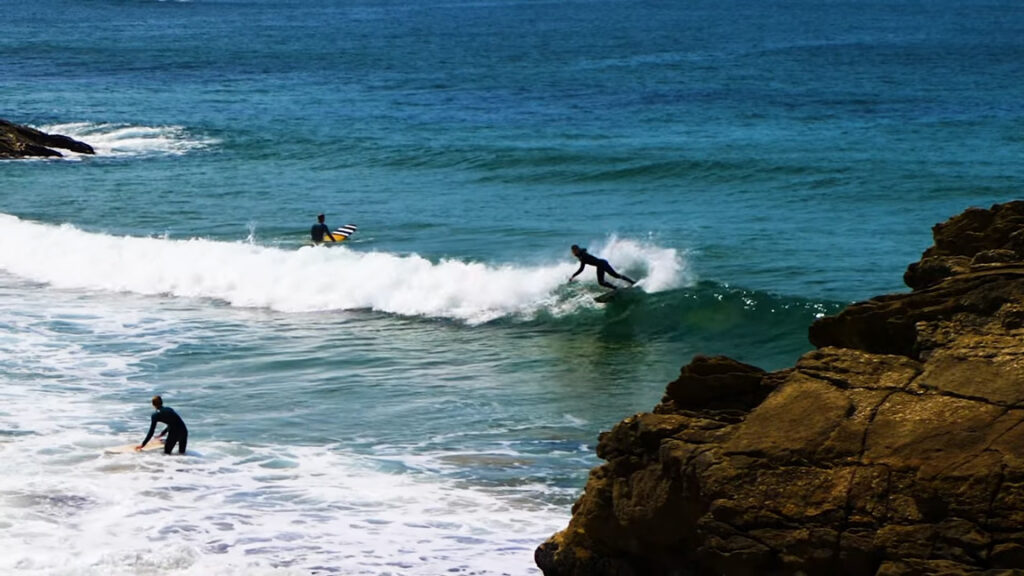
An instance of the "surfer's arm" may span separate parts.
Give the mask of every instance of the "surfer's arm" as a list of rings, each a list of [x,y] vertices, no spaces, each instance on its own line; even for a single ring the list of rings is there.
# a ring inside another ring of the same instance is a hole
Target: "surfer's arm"
[[[160,439],[164,438],[168,432],[169,428],[170,427],[165,427],[165,429],[158,434],[156,438]]]
[[[569,280],[570,282],[578,275],[583,271],[586,265],[585,263],[581,261],[579,268],[571,275]]]
[[[154,414],[151,419],[151,425],[145,438],[142,442],[136,449],[140,449],[146,445],[152,437],[154,433],[157,422],[157,416],[158,415]]]
[[[325,224],[319,224],[321,231],[322,229],[322,234],[329,238],[332,242],[336,242],[338,240],[334,236],[330,229],[330,227]]]

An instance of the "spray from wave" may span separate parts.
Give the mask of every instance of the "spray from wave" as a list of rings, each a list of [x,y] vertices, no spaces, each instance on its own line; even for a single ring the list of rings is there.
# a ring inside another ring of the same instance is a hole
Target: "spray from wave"
[[[218,140],[193,134],[183,127],[177,126],[159,126],[153,127],[111,123],[87,123],[83,122],[45,126],[40,129],[45,132],[65,135],[90,144],[96,152],[97,157],[131,157],[168,155],[177,156],[219,144]],[[77,156],[72,154],[68,157]]]
[[[565,285],[575,266],[568,260],[539,265],[493,264],[447,259],[435,262],[421,256],[357,251],[342,247],[306,247],[296,250],[207,240],[128,237],[84,232],[68,225],[55,226],[29,222],[7,215],[0,215],[0,269],[22,278],[63,288],[216,299],[234,306],[267,308],[284,312],[370,309],[393,314],[454,319],[476,324],[504,317],[530,318],[541,310],[557,316],[595,305],[591,297],[596,287],[589,282]],[[668,290],[692,283],[681,255],[676,250],[614,237],[605,244],[593,246],[595,252],[613,260],[617,269],[640,279],[639,286],[648,293]]]

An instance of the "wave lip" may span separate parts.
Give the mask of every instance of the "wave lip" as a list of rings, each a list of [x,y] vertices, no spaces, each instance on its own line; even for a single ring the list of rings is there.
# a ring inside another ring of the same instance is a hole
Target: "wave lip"
[[[284,312],[305,312],[366,309],[399,315],[454,319],[475,325],[504,317],[530,317],[542,311],[559,316],[594,305],[589,281],[565,286],[575,266],[570,260],[538,265],[505,264],[497,265],[451,259],[434,262],[421,256],[356,251],[346,247],[304,247],[297,250],[206,240],[116,236],[82,231],[69,225],[55,226],[24,221],[12,216],[0,215],[0,244],[10,248],[0,253],[0,269],[26,279],[62,288],[214,299],[239,307],[267,308]],[[647,292],[667,291],[688,281],[684,259],[676,250],[626,239],[613,238],[597,252],[613,260],[618,270],[641,279],[638,285]]]

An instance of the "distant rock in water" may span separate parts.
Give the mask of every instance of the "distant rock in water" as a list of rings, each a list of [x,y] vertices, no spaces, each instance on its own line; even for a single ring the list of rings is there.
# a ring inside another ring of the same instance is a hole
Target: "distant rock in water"
[[[535,560],[546,576],[760,575],[764,574],[875,575],[1014,573],[1024,569],[1024,201],[970,210],[934,227],[934,244],[904,276],[912,292],[883,296],[851,305],[836,316],[819,319],[810,328],[810,340],[818,349],[802,356],[794,367],[769,373],[724,357],[698,357],[685,367],[653,412],[632,416],[601,435],[596,453],[607,462],[592,471],[567,528],[536,549]]]
[[[0,158],[55,157],[62,157],[64,154],[54,149],[57,148],[83,154],[95,154],[94,149],[89,145],[66,136],[48,134],[30,127],[15,124],[0,118]]]

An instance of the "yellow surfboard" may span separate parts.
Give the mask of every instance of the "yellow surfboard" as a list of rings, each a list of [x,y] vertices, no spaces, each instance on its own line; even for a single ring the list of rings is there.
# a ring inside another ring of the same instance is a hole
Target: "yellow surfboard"
[[[136,452],[135,448],[138,444],[129,444],[125,445],[117,446],[105,449],[103,453],[110,454],[132,453]],[[150,440],[142,450],[144,452],[149,452],[159,450],[163,450],[164,446],[162,439],[157,439],[155,438]]]
[[[333,240],[327,236],[324,237],[322,242],[313,243],[319,245],[324,245],[337,244],[346,241],[350,236],[356,232],[357,226],[353,224],[349,224],[331,231],[331,235],[335,238]]]

